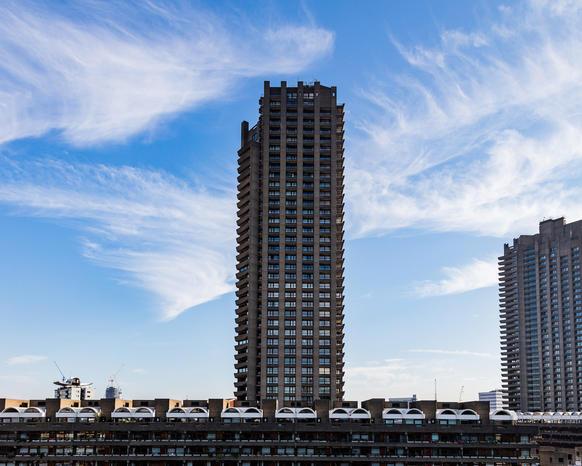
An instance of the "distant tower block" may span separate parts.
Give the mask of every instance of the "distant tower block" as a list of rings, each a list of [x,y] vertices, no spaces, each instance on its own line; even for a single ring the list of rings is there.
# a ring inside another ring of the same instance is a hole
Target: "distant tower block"
[[[105,394],[105,398],[110,399],[119,399],[121,396],[122,391],[119,387],[113,386],[108,386],[106,389]]]
[[[61,399],[80,400],[94,400],[94,390],[91,383],[81,383],[80,378],[74,377],[69,379],[53,383],[59,387],[54,390],[55,398]]]
[[[122,364],[115,374],[111,376],[108,380],[109,385],[107,387],[105,393],[105,398],[110,399],[118,399],[121,397],[122,391],[120,387],[116,383],[117,376],[124,366],[124,364]]]

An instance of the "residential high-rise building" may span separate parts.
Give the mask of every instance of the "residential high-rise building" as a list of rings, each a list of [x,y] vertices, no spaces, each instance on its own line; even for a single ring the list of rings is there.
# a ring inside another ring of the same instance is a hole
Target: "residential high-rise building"
[[[336,88],[298,82],[296,87],[288,87],[284,81],[276,88],[265,82],[258,123],[250,129],[247,122],[242,122],[241,147],[238,153],[237,306],[236,314],[235,397],[250,401],[276,399],[287,405],[313,402],[318,399],[341,400],[344,394],[343,271],[344,196],[343,190],[344,148],[344,106],[337,104]]]
[[[507,391],[509,408],[524,411],[582,411],[582,292],[580,262],[580,249],[582,245],[582,220],[567,225],[564,218],[540,222],[538,234],[521,236],[513,241],[513,245],[505,244],[504,255],[499,258],[502,372],[503,388]]]

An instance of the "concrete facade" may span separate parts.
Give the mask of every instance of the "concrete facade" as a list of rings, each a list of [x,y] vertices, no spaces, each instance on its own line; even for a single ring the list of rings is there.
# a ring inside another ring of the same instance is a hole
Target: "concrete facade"
[[[337,105],[336,87],[324,87],[318,82],[308,85],[301,82],[289,88],[284,81],[276,88],[265,82],[258,123],[250,129],[247,121],[241,124],[241,147],[238,152],[237,293],[235,360],[235,397],[242,401],[278,400],[280,404],[309,404],[318,399],[341,400],[344,394],[343,285],[343,235],[344,231],[343,174],[343,105]]]
[[[567,224],[564,218],[540,222],[539,233],[534,235],[522,235],[514,240],[512,245],[505,244],[504,253],[499,259],[499,269],[502,369],[503,388],[507,392],[509,408],[514,410],[550,412],[559,411],[580,411],[582,407],[582,289],[580,263],[580,249],[582,245],[582,220]]]

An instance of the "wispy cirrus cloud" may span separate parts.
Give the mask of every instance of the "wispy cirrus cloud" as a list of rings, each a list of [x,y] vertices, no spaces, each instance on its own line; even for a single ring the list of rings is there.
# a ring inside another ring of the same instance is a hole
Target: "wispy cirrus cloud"
[[[222,10],[220,16],[198,6],[184,3],[162,5],[151,2],[118,3],[86,1],[58,5],[27,0],[6,2],[0,5],[0,144],[57,130],[69,144],[85,145],[122,140],[150,128],[174,114],[199,107],[208,101],[224,98],[245,78],[299,71],[333,50],[334,33],[314,25],[283,23],[258,29],[238,12]],[[189,183],[162,172],[132,168],[70,163],[55,160],[20,162],[4,158],[0,160],[0,202],[15,208],[17,214],[53,219],[83,231],[83,254],[98,264],[124,272],[120,278],[157,295],[162,318],[171,319],[191,307],[213,299],[233,289],[235,211],[235,192],[206,189],[202,183]]]
[[[184,181],[165,173],[123,166],[117,167],[98,165],[75,164],[53,160],[38,160],[31,162],[19,162],[4,159],[0,165],[0,202],[12,207],[15,214],[51,219],[68,224],[83,233],[83,254],[97,264],[122,271],[121,280],[148,290],[158,298],[158,312],[163,319],[172,319],[187,309],[211,300],[233,289],[235,210],[235,194],[229,191],[208,191],[204,187]]]
[[[498,269],[497,258],[494,257],[490,260],[473,259],[473,261],[459,267],[442,267],[444,278],[436,281],[423,281],[416,284],[414,288],[414,293],[420,297],[428,297],[462,293],[478,289],[497,285],[498,279]]]
[[[443,31],[439,44],[430,47],[418,46],[409,47],[392,40],[411,71],[407,74],[379,78],[364,94],[370,103],[359,122],[361,133],[351,142],[355,152],[363,156],[347,159],[351,165],[346,172],[349,204],[359,207],[349,209],[353,236],[379,235],[402,227],[433,231],[458,231],[481,235],[501,236],[535,230],[538,221],[545,217],[565,215],[575,219],[582,216],[580,177],[582,173],[582,120],[579,109],[582,104],[582,11],[576,3],[564,1],[530,1],[501,9],[499,19],[475,31]],[[447,279],[428,290],[434,294],[466,289],[454,269],[450,268]],[[488,267],[476,261],[465,270],[469,272]]]
[[[182,3],[172,5],[138,1],[122,3],[84,1],[58,4],[24,0],[4,2],[0,7],[0,143],[20,138],[41,135],[52,130],[59,131],[68,142],[79,145],[122,140],[157,123],[175,113],[195,108],[210,100],[225,97],[241,79],[271,74],[297,72],[331,51],[334,41],[333,33],[313,25],[284,24],[256,29],[251,20],[224,9],[219,16],[192,4]]]
[[[42,355],[32,355],[26,354],[28,355],[23,355],[15,356],[10,358],[5,362],[9,365],[16,365],[29,364],[38,362],[43,361],[47,359],[47,357]]]
[[[499,356],[490,353],[478,352],[463,350],[453,350],[431,349],[410,349],[409,352],[416,353],[436,354],[445,355],[465,356],[469,356],[489,358],[496,358]]]

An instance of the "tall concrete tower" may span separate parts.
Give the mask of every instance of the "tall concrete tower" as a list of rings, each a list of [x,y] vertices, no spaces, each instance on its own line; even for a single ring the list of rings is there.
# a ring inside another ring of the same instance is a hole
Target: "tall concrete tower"
[[[310,403],[318,399],[342,400],[344,392],[344,304],[344,238],[344,107],[337,104],[337,88],[323,86],[318,82],[288,87],[284,81],[278,88],[265,81],[264,94],[260,99],[258,123],[250,129],[247,122],[242,122],[241,147],[238,153],[237,306],[236,315],[235,396],[240,400],[276,399],[286,405]]]
[[[564,218],[540,222],[539,233],[532,235],[522,235],[515,239],[512,245],[505,244],[504,255],[499,258],[500,282],[501,343],[503,387],[507,392],[510,409],[526,411],[580,411],[582,407],[582,290],[580,252],[582,245],[582,220],[567,224]]]

